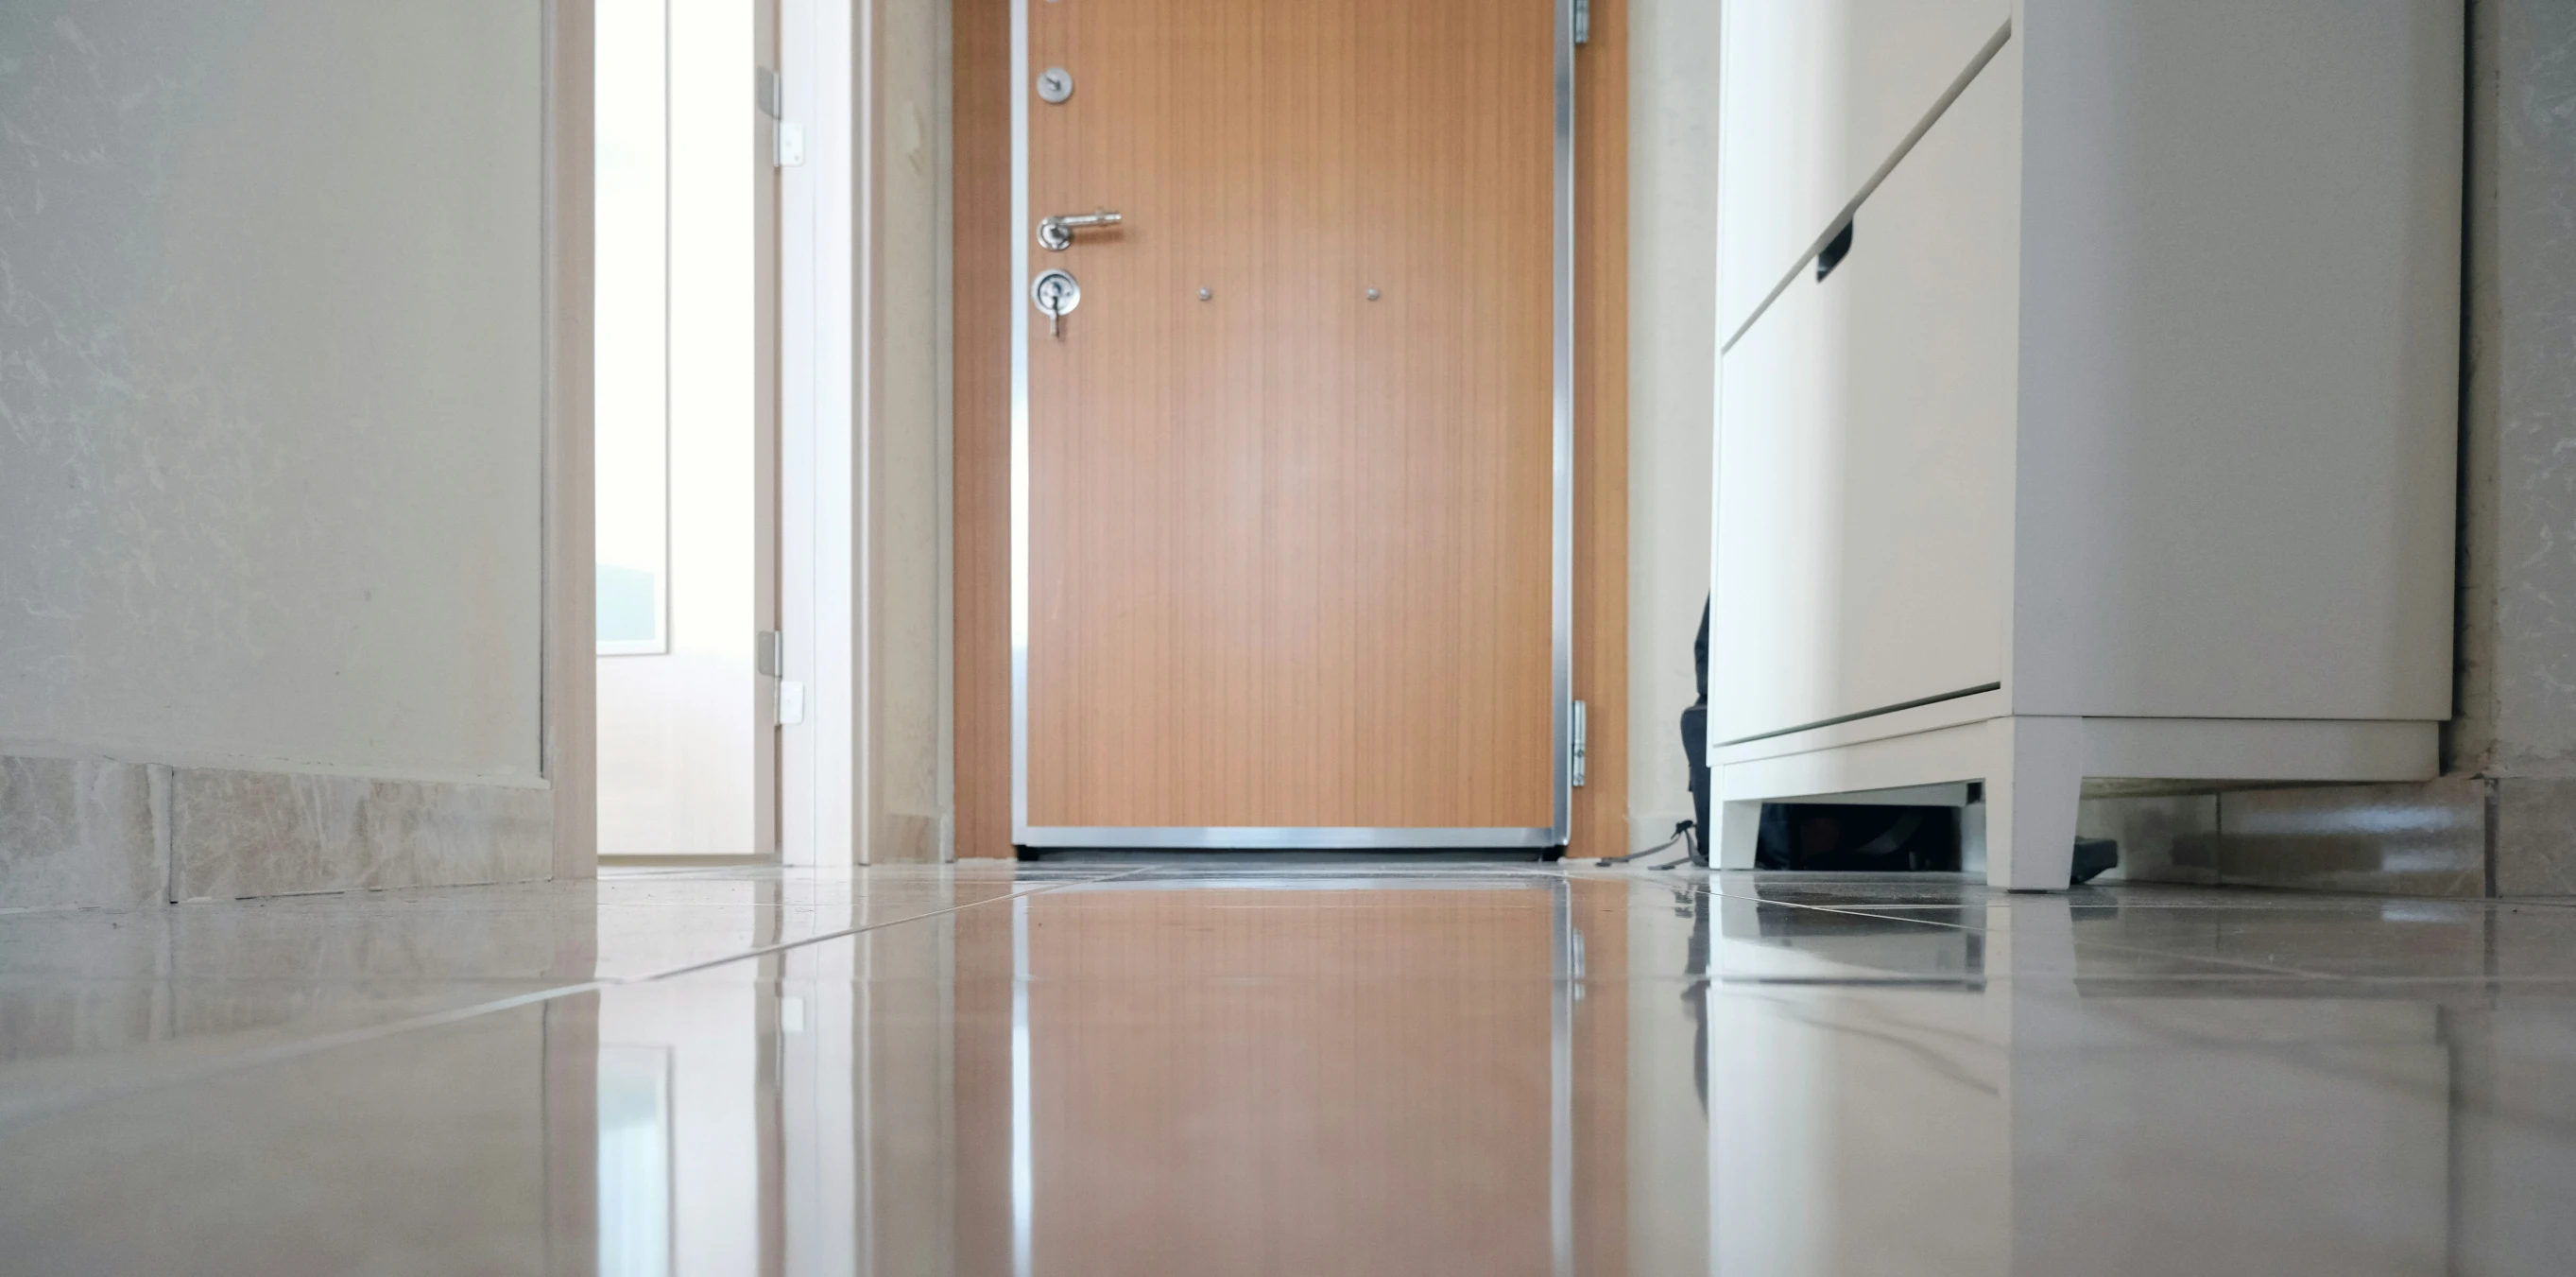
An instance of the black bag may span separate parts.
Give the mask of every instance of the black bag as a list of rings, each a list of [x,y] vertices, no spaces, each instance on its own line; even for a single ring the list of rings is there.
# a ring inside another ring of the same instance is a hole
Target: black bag
[[[1953,808],[1819,803],[1765,804],[1757,847],[1758,868],[1810,871],[1914,871],[1958,869],[1960,855],[1959,815]]]
[[[1712,780],[1707,755],[1708,660],[1710,633],[1710,606],[1705,603],[1695,646],[1698,700],[1682,713],[1680,723],[1682,740],[1688,762],[1690,788],[1695,809],[1696,831],[1690,843],[1692,863],[1705,868],[1710,862]]]
[[[1766,869],[1907,869],[1956,868],[1959,855],[1959,829],[1956,813],[1940,809],[1766,803],[1757,840],[1755,867]],[[1706,603],[1694,648],[1699,700],[1681,713],[1681,739],[1687,757],[1697,832],[1692,844],[1692,862],[1707,867],[1712,833],[1712,778],[1707,756],[1708,668],[1711,607]]]

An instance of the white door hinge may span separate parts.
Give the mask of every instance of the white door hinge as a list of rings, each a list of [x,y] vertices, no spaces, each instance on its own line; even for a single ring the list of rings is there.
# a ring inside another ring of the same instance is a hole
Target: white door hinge
[[[1573,0],[1573,41],[1577,46],[1587,45],[1589,36],[1590,14],[1590,0]]]
[[[798,167],[804,162],[805,140],[802,125],[784,121],[784,97],[783,76],[769,67],[757,67],[755,84],[756,105],[761,114],[773,121],[773,167]]]
[[[784,674],[785,657],[783,632],[778,630],[755,630],[755,670],[765,681],[765,689],[772,694],[773,722],[781,726],[799,725],[805,721],[805,686],[801,681],[785,679]]]
[[[1570,783],[1572,787],[1584,787],[1587,779],[1587,707],[1583,700],[1572,701],[1570,729]]]

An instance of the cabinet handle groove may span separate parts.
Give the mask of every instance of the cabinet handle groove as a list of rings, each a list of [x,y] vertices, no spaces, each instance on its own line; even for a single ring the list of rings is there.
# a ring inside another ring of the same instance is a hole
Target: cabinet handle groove
[[[1852,247],[1856,218],[1852,221],[1847,221],[1819,253],[1815,261],[1815,274],[1817,282],[1822,282],[1843,260]]]

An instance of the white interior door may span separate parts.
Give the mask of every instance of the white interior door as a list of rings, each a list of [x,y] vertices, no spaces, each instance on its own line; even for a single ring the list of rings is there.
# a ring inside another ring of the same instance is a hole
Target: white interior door
[[[598,9],[597,440],[600,850],[604,856],[753,856],[775,852],[775,709],[756,649],[775,624],[774,269],[775,179],[768,148],[770,125],[753,90],[774,41],[773,5],[726,0],[601,0]]]

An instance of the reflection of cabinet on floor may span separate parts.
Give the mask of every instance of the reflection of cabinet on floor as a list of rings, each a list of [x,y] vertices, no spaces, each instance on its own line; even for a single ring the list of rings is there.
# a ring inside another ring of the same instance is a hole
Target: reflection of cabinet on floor
[[[2463,20],[2458,2],[2367,0],[1729,0],[1724,30],[1718,483],[1710,710],[1721,857],[1749,866],[1760,800],[1891,791],[1970,804],[1992,883],[2025,889],[2065,887],[2079,788],[2088,777],[2224,782],[2415,779],[2436,771],[2436,722],[2449,714]]]

